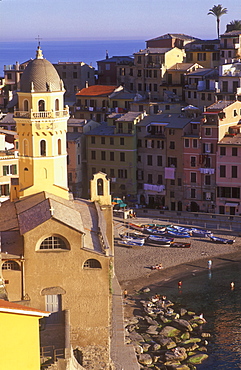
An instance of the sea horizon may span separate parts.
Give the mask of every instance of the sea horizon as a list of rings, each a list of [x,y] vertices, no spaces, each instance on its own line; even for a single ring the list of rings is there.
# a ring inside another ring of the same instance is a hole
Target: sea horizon
[[[63,40],[47,41],[36,38],[36,40],[26,41],[0,41],[0,75],[3,75],[3,71],[4,65],[13,65],[17,62],[22,63],[30,59],[34,59],[36,50],[39,42],[43,51],[44,57],[52,63],[65,62],[82,62],[97,67],[96,61],[106,59],[106,52],[108,52],[109,57],[116,56],[133,56],[133,53],[145,48],[145,41],[139,40],[118,40],[114,39],[88,40]]]

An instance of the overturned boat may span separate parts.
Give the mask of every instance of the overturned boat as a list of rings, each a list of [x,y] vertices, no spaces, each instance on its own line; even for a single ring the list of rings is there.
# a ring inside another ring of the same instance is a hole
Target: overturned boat
[[[149,235],[146,239],[145,245],[156,246],[162,246],[169,247],[171,243],[175,239],[171,238],[164,237],[157,235]]]
[[[235,241],[235,239],[228,239],[217,237],[211,234],[210,233],[209,237],[212,241],[216,243],[229,244],[233,244]]]

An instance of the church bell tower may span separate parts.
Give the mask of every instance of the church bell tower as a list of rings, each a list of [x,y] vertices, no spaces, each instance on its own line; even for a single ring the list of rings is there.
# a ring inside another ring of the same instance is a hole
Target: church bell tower
[[[40,46],[38,46],[35,59],[31,61],[23,72],[20,83],[20,90],[18,93],[18,109],[14,113],[19,141],[19,179],[18,184],[14,178],[11,188],[11,201],[43,191],[51,193],[69,200],[67,181],[67,157],[66,144],[67,122],[69,115],[68,107],[64,107],[64,88],[63,83],[53,65],[44,58]]]

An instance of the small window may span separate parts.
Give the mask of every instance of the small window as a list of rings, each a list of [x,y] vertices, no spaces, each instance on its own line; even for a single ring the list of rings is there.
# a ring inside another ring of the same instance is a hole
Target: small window
[[[61,147],[61,139],[58,139],[58,155],[61,155],[62,154]]]
[[[46,141],[45,140],[41,140],[40,143],[40,155],[42,156],[46,156]]]
[[[124,145],[124,138],[122,136],[120,139],[120,145]]]
[[[220,147],[220,155],[221,155],[225,156],[226,154],[226,147]]]
[[[185,139],[184,142],[184,144],[185,148],[189,148],[189,139]]]
[[[44,111],[45,111],[45,101],[43,100],[39,100],[38,105],[39,112]]]
[[[198,140],[197,139],[193,139],[192,145],[193,143],[193,148],[197,148],[198,146]]]
[[[105,142],[105,137],[101,137],[101,144],[103,144],[104,146]]]
[[[65,249],[65,250],[69,249],[66,243],[62,238],[55,236],[51,236],[45,239],[41,242],[40,249],[48,249],[46,250],[53,249]]]
[[[238,148],[236,147],[232,147],[232,156],[237,156],[238,154]]]
[[[110,137],[110,145],[114,145],[114,138],[112,137]]]
[[[28,100],[24,100],[24,111],[28,111],[30,109],[28,108],[29,106]]]
[[[93,136],[91,136],[91,144],[95,144],[95,137]]]
[[[5,261],[2,266],[2,270],[15,270],[20,271],[20,267],[18,263],[14,261]]]
[[[101,269],[101,265],[99,261],[95,259],[89,259],[85,261],[83,267],[85,269]]]
[[[125,153],[121,152],[120,155],[120,161],[125,162]]]

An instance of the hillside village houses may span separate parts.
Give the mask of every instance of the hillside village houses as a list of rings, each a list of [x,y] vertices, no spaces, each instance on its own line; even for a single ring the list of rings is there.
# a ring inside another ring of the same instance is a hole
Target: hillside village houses
[[[240,43],[241,31],[230,31],[221,35],[219,40],[202,40],[187,35],[169,33],[146,41],[146,48],[137,52],[132,57],[109,57],[108,52],[105,60],[98,61],[97,84],[87,78],[85,85],[70,85],[78,88],[68,125],[68,183],[75,197],[89,197],[88,181],[92,178],[92,174],[99,171],[106,173],[111,183],[111,195],[133,200],[129,204],[154,207],[161,207],[174,211],[183,210],[231,214],[234,210],[224,206],[224,212],[218,198],[219,168],[224,157],[218,158],[218,149],[222,140],[239,131],[230,132],[232,126],[239,126],[240,118]],[[68,88],[68,78],[73,80],[74,72],[78,74],[75,63],[60,63],[58,68],[61,79],[66,78],[65,83]],[[241,214],[240,201],[232,197],[223,197],[223,203],[239,203],[235,208],[235,215]],[[203,144],[212,144],[212,152],[204,153]],[[93,78],[93,68],[87,71]],[[21,74],[26,65],[18,68]],[[81,133],[76,127],[80,121]],[[70,121],[76,120],[75,129]],[[238,164],[237,173],[241,171]]]

